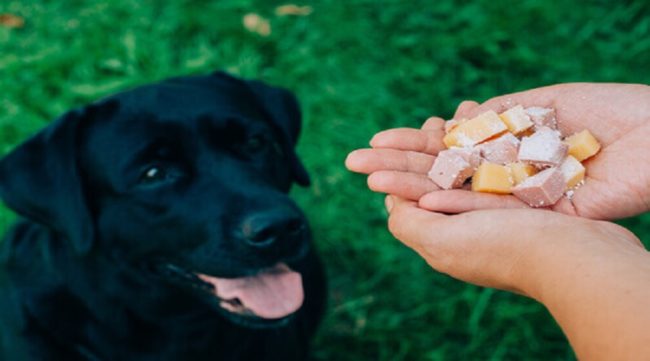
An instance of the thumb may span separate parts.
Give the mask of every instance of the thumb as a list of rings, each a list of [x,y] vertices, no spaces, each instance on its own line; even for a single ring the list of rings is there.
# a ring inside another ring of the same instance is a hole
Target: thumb
[[[438,237],[439,233],[443,231],[445,222],[448,216],[438,213],[425,210],[418,207],[416,202],[404,199],[394,195],[388,195],[386,198],[386,206],[389,214],[388,221],[388,228],[395,238],[417,251],[423,246],[431,242],[433,237]]]
[[[456,220],[458,216],[450,216],[425,210],[418,207],[416,202],[403,199],[393,195],[389,195],[390,199],[386,201],[391,206],[389,212],[388,227],[393,236],[412,249],[431,267],[435,270],[458,278],[457,271],[454,266],[459,258],[457,254],[462,253],[462,246],[453,241],[458,238],[454,234],[458,229],[459,224]]]

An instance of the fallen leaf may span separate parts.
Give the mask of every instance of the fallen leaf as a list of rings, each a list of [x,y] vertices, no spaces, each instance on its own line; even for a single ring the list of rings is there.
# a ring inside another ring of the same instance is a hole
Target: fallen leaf
[[[313,12],[313,8],[310,6],[300,6],[293,4],[284,4],[286,5],[278,6],[275,10],[275,14],[278,16],[305,16],[309,15]]]
[[[2,26],[8,28],[21,28],[23,27],[25,22],[23,18],[12,14],[4,13],[6,14],[0,14],[0,26]]]
[[[271,27],[269,21],[263,17],[255,13],[248,13],[243,18],[243,25],[248,31],[256,33],[261,36],[265,37],[271,35]]]

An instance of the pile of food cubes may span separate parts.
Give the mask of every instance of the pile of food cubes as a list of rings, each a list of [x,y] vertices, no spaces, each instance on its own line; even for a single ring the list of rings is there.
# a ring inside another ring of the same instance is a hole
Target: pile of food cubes
[[[445,123],[446,136],[442,139],[448,149],[440,151],[428,175],[430,179],[443,189],[461,188],[470,178],[472,191],[502,194],[512,194],[532,207],[546,207],[555,204],[565,193],[569,193],[584,183],[585,168],[581,162],[595,155],[600,149],[600,144],[587,129],[564,138],[558,129],[554,108],[533,107],[525,108],[521,105],[517,105],[500,114],[490,110],[468,120],[450,120]]]

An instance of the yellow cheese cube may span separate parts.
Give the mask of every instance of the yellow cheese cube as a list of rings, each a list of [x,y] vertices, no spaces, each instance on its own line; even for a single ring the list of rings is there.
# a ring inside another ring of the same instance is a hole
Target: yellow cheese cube
[[[559,168],[564,178],[567,185],[567,189],[575,187],[579,183],[584,179],[585,173],[585,169],[583,165],[575,158],[573,156],[569,155],[562,163]]]
[[[510,194],[513,186],[513,180],[508,167],[492,163],[485,162],[480,165],[474,174],[472,180],[472,191],[485,192],[503,194]]]
[[[514,107],[507,110],[499,115],[501,119],[507,127],[510,132],[517,135],[531,128],[534,124],[531,120],[529,116],[521,105],[518,105]]]
[[[516,185],[520,183],[527,178],[537,173],[537,169],[532,165],[520,162],[515,163],[511,163],[507,164],[507,165],[512,176],[514,185]]]
[[[449,132],[442,140],[449,149],[454,146],[459,147],[470,147],[490,138],[503,133],[508,130],[506,126],[499,117],[495,111],[488,111],[477,116],[458,125]]]
[[[574,134],[566,138],[564,141],[569,147],[568,153],[574,157],[579,161],[582,161],[596,154],[600,149],[600,144],[591,133],[587,129],[582,131]]]
[[[445,122],[444,125],[445,134],[447,134],[457,127],[459,125],[466,121],[464,118],[459,120],[455,119],[452,119]]]

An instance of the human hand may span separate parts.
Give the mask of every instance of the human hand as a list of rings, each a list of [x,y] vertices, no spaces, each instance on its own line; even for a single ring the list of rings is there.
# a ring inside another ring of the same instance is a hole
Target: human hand
[[[529,296],[543,302],[549,289],[559,293],[563,289],[558,285],[575,272],[576,265],[581,264],[587,268],[593,266],[592,260],[600,260],[597,267],[606,268],[603,257],[614,259],[618,253],[646,253],[642,244],[632,233],[620,226],[607,222],[591,220],[541,209],[497,209],[472,211],[454,215],[447,215],[418,208],[416,202],[389,195],[386,199],[386,206],[389,212],[388,228],[395,237],[414,250],[434,269],[460,280],[481,286],[496,288]]]
[[[421,209],[416,202],[389,195],[386,200],[389,217],[389,228],[394,236],[413,249],[433,268],[465,282],[515,292],[532,298],[545,305],[568,337],[579,359],[601,360],[622,359],[649,359],[650,349],[647,328],[650,316],[647,306],[650,290],[647,286],[650,281],[650,255],[636,237],[626,229],[613,223],[587,219],[539,209],[499,209],[472,211],[454,215],[446,215]]]
[[[595,219],[617,219],[641,213],[650,209],[650,159],[645,155],[650,153],[650,87],[644,85],[576,83],[550,86],[493,98],[480,105],[474,102],[462,102],[453,118],[470,118],[490,109],[500,112],[515,105],[555,107],[559,130],[566,136],[587,128],[598,139],[602,146],[600,153],[585,162],[587,173],[584,185],[576,190],[571,200],[564,197],[550,209],[564,213]],[[372,149],[357,150],[349,155],[346,164],[350,170],[371,175],[368,179],[369,187],[375,191],[397,195],[412,200],[419,200],[420,207],[434,211],[449,213],[459,213],[472,210],[496,208],[529,208],[526,204],[512,196],[472,192],[468,190],[441,190],[425,176],[439,151],[445,149],[442,139],[444,135],[444,120],[435,117],[428,119],[421,129],[398,128],[380,132],[373,137],[370,143]]]

